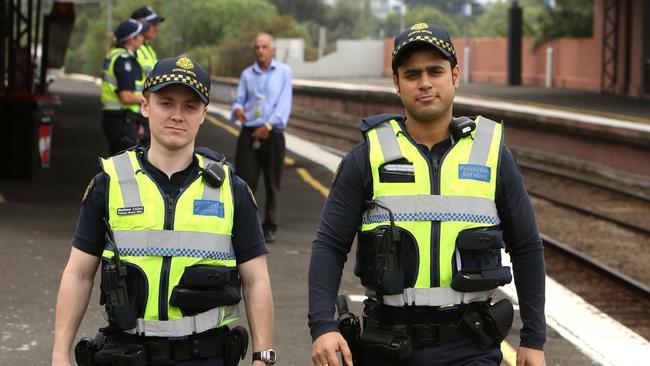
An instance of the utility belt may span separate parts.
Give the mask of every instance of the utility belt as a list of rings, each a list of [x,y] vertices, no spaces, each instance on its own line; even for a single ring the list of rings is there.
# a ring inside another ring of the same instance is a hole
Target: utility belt
[[[512,303],[505,298],[492,305],[483,302],[468,304],[463,307],[463,315],[459,321],[439,324],[405,324],[400,322],[394,323],[380,321],[364,316],[364,328],[360,338],[360,342],[365,352],[375,353],[391,359],[404,359],[409,357],[415,349],[434,346],[438,344],[466,339],[473,339],[482,349],[488,349],[499,346],[508,333],[512,325],[514,313]]]
[[[362,285],[374,291],[379,295],[402,295],[405,289],[413,288],[417,278],[419,258],[417,242],[409,231],[394,225],[392,218],[390,226],[380,226],[371,231],[359,233],[355,268],[354,272],[361,280]],[[460,259],[459,264],[454,260],[455,271],[450,288],[461,293],[488,291],[511,282],[512,278],[509,267],[501,266],[502,231],[491,228],[481,228],[461,231],[457,236],[455,256]],[[436,304],[423,298],[423,303],[418,303],[418,295],[410,302],[394,305],[418,305],[437,306],[451,304],[443,302]]]
[[[223,357],[225,366],[234,366],[245,357],[248,344],[248,334],[245,328],[238,326],[232,329],[225,327],[186,337],[182,339],[175,339],[135,336],[122,333],[112,333],[106,329],[101,329],[92,339],[82,338],[75,347],[75,357],[79,366],[137,366],[160,365],[172,365],[179,361],[195,360],[218,357]]]

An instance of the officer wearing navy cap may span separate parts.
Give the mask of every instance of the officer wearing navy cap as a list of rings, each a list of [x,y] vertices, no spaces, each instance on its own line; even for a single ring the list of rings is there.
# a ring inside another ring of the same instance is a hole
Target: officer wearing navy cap
[[[149,30],[149,25],[130,19],[119,24],[114,33],[112,44],[104,59],[101,97],[102,107],[102,126],[109,145],[109,154],[114,154],[137,143],[139,137],[143,136],[144,130],[138,118],[140,114],[140,104],[144,79],[144,75],[134,53],[142,46],[144,39],[143,34]]]
[[[453,102],[460,78],[460,70],[451,38],[444,28],[419,22],[396,37],[392,57],[393,83],[405,109],[403,116],[386,114],[365,118],[360,126],[365,139],[342,159],[322,213],[321,223],[313,243],[309,277],[309,325],[313,339],[312,358],[314,366],[334,366],[339,364],[335,353],[341,351],[345,365],[404,365],[499,365],[502,360],[500,345],[512,325],[514,308],[508,299],[493,301],[495,289],[512,281],[510,268],[501,264],[501,249],[504,245],[512,261],[522,323],[516,365],[545,365],[543,346],[545,342],[544,291],[545,274],[542,242],[538,232],[533,210],[514,157],[505,145],[502,125],[485,117],[452,117]],[[332,316],[343,266],[355,235],[357,239],[355,272],[369,297],[364,301],[363,331],[357,339],[348,313],[342,333]]]
[[[145,32],[143,34],[145,41],[141,47],[136,51],[136,58],[145,76],[152,70],[157,61],[157,55],[150,43],[157,35],[160,25],[165,19],[165,18],[157,14],[155,10],[150,6],[145,6],[135,10],[132,14],[130,18],[145,24],[149,25],[149,29]],[[140,121],[144,128],[144,134],[141,139],[141,143],[144,145],[149,145],[150,135],[147,118],[140,116]]]
[[[101,304],[105,305],[108,323],[93,339],[82,339],[75,347],[75,359],[81,365],[235,365],[245,356],[249,336],[242,326],[230,328],[239,317],[239,301],[244,299],[252,336],[253,365],[274,365],[277,356],[272,349],[273,305],[266,258],[267,250],[254,198],[242,179],[236,176],[222,154],[195,146],[195,138],[206,115],[210,88],[209,74],[188,56],[159,60],[145,81],[141,113],[150,120],[152,138],[150,147],[136,146],[100,161],[101,172],[93,178],[85,194],[69,260],[63,273],[57,303],[52,365],[69,365],[69,352],[89,300],[97,267],[101,265]]]
[[[165,20],[165,18],[157,14],[151,6],[147,6],[136,9],[132,14],[130,18],[149,25],[149,30],[143,33],[145,40],[145,42],[137,52],[137,59],[146,75],[150,72],[157,61],[157,57],[156,53],[149,43],[155,38],[158,32],[160,24]]]

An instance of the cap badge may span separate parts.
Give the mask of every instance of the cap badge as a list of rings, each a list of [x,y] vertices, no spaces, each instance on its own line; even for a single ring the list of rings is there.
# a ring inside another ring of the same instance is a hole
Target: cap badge
[[[418,24],[414,24],[411,28],[411,30],[416,31],[418,31],[429,28],[427,23],[416,23]]]
[[[189,58],[185,57],[181,57],[176,61],[176,65],[182,68],[187,69],[191,69],[194,67],[193,63]]]

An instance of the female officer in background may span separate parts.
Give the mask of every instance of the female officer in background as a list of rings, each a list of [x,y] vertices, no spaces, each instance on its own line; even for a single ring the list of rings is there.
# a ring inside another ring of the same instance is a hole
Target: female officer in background
[[[104,59],[102,89],[101,97],[102,105],[102,126],[109,145],[110,156],[137,143],[139,138],[143,135],[143,128],[139,125],[137,117],[140,113],[140,106],[144,76],[141,68],[136,59],[136,52],[144,42],[143,34],[149,29],[149,25],[130,19],[121,23],[115,31],[111,46]]]

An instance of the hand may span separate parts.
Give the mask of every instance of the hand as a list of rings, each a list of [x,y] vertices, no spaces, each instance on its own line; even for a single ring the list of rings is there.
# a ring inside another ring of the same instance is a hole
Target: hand
[[[516,366],[546,366],[545,360],[544,351],[525,347],[519,347],[516,358]]]
[[[259,127],[250,135],[254,139],[261,140],[265,140],[268,138],[270,131],[266,125],[263,125]]]
[[[67,355],[59,357],[60,356],[54,355],[53,354],[52,361],[52,366],[71,366],[71,364],[68,356]]]
[[[263,361],[259,360],[252,362],[252,366],[267,366],[267,364]]]
[[[246,114],[242,108],[237,108],[234,113],[236,119],[243,122],[246,122],[247,120]]]
[[[339,366],[338,360],[335,353],[340,351],[343,357],[343,361],[346,366],[352,366],[352,354],[345,340],[339,332],[328,332],[318,337],[312,344],[312,359],[314,366]]]

